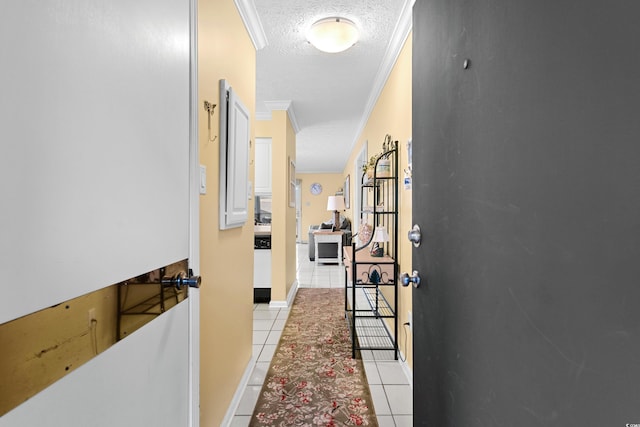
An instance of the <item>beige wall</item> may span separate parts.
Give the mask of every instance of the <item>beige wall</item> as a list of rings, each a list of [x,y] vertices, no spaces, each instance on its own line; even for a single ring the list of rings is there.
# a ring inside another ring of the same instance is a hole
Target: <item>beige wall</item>
[[[272,279],[271,298],[272,302],[285,302],[289,292],[296,279],[296,228],[295,207],[289,206],[290,161],[295,162],[296,157],[295,144],[295,133],[289,119],[287,111],[272,111],[272,121],[257,121],[256,126],[256,137],[270,137],[272,141],[272,269]]]
[[[331,220],[333,213],[326,210],[328,196],[333,195],[344,186],[344,176],[340,173],[318,173],[310,174],[305,173],[296,175],[301,182],[301,226],[302,234],[301,238],[303,242],[308,242],[308,230],[310,225],[316,225]],[[314,183],[321,183],[323,190],[320,195],[313,195],[310,191],[310,186]],[[351,218],[348,214],[347,217]]]
[[[219,106],[211,120],[211,138],[217,137],[213,142],[208,139],[207,114],[202,107],[198,108],[200,164],[207,166],[207,194],[200,197],[201,243],[201,273],[203,280],[201,291],[201,355],[200,399],[201,409],[201,426],[218,426],[223,419],[252,354],[253,260],[253,221],[249,220],[244,227],[222,231],[218,229],[219,165]],[[253,118],[255,110],[256,52],[237,10],[232,0],[201,0],[198,5],[198,107],[203,105],[204,100],[219,104],[219,80],[223,78],[229,82],[252,115],[251,139],[254,140],[255,122]],[[253,208],[251,202],[249,218],[253,218]],[[254,151],[252,146],[250,155],[253,160]],[[253,181],[253,166],[249,171]]]
[[[411,243],[406,239],[407,232],[412,228],[412,213],[411,190],[404,190],[402,172],[407,166],[408,161],[406,145],[412,134],[412,42],[410,34],[369,119],[353,150],[344,170],[344,175],[353,174],[353,164],[364,143],[368,142],[368,151],[369,155],[382,152],[382,145],[386,134],[390,134],[393,140],[399,141],[399,207],[400,213],[399,217],[398,259],[400,272],[411,271]],[[399,292],[398,312],[400,325],[399,348],[407,358],[407,362],[412,368],[412,340],[411,333],[407,329],[407,341],[401,325],[407,321],[407,311],[412,310],[411,287],[406,288],[400,287]],[[352,190],[352,201],[354,195]],[[354,215],[349,211],[350,216]]]

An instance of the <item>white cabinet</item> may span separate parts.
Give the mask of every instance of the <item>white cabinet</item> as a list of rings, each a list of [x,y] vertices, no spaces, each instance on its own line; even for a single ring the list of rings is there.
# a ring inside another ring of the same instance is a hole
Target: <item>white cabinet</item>
[[[225,79],[221,79],[220,84],[220,142],[220,207],[219,228],[223,230],[232,228],[241,227],[246,223],[248,216],[248,196],[249,168],[250,120],[249,111]]]
[[[272,144],[271,138],[256,138],[255,149],[255,194],[271,194],[272,190],[272,152],[271,148]]]

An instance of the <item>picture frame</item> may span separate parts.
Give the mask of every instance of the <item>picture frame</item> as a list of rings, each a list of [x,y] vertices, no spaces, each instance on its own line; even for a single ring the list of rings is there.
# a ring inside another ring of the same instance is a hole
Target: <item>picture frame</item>
[[[345,179],[344,190],[343,188],[344,194],[345,208],[350,210],[350,175],[347,175]]]
[[[289,188],[288,201],[289,207],[294,208],[296,207],[296,183],[295,164],[291,158],[288,158],[289,162],[288,174],[289,182]]]

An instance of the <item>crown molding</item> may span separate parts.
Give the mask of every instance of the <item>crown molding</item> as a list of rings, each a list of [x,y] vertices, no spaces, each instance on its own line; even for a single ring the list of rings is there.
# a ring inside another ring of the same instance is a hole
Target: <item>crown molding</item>
[[[252,42],[256,50],[260,50],[268,45],[268,41],[258,14],[253,0],[233,0],[239,13],[248,32]]]
[[[297,134],[300,130],[295,113],[293,108],[293,104],[291,100],[287,100],[283,101],[265,101],[264,103],[270,111],[277,110],[282,110],[287,111],[289,119],[291,123],[295,133]]]
[[[405,0],[405,2],[391,39],[377,73],[372,90],[369,97],[362,117],[352,141],[351,148],[355,147],[359,137],[362,133],[377,102],[392,71],[407,38],[412,29],[412,11],[415,0]]]
[[[255,116],[256,120],[263,121],[269,121],[272,119],[272,115],[270,111],[266,112],[256,112]]]
[[[267,107],[271,110],[287,110],[291,107],[292,101],[290,100],[280,100],[278,101],[266,101],[264,102]]]

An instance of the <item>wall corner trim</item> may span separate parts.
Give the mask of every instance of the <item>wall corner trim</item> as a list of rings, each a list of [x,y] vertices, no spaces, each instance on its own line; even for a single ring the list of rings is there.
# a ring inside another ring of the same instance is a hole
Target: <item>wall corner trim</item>
[[[258,14],[253,0],[234,0],[234,2],[242,19],[256,50],[260,50],[268,45],[268,41]]]
[[[278,301],[272,300],[269,304],[270,308],[288,308],[292,306],[296,294],[299,286],[298,280],[294,280],[287,296],[287,301]]]
[[[270,111],[277,110],[282,110],[287,111],[289,119],[296,135],[300,130],[294,110],[293,106],[293,102],[290,100],[283,100],[281,101],[266,101],[264,102],[267,107]]]

